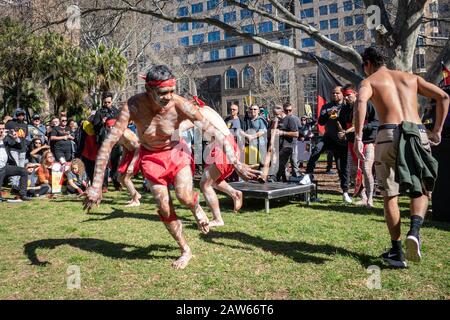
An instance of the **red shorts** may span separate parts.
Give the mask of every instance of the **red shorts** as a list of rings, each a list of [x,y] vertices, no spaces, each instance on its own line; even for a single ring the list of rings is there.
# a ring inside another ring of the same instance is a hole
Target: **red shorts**
[[[226,155],[222,146],[216,145],[211,152],[209,159],[207,159],[206,163],[215,164],[221,174],[219,178],[214,182],[219,183],[223,181],[233,173],[234,169],[234,165],[230,163]],[[239,160],[240,154],[239,149],[234,136],[231,134],[226,137],[226,138],[231,144],[233,148],[235,157]]]
[[[130,151],[126,150],[122,158],[122,160],[118,168],[118,172],[122,174],[125,174],[128,169],[128,168],[132,161],[134,156],[134,151]],[[133,172],[133,176],[134,176],[138,174],[140,165],[139,164],[140,161],[139,156],[134,165]]]
[[[140,168],[145,178],[153,183],[161,185],[166,185],[173,184],[176,176],[180,170],[187,166],[191,167],[193,173],[195,170],[194,163],[190,151],[185,143],[181,142],[171,149],[162,151],[150,151],[141,146],[140,151]]]

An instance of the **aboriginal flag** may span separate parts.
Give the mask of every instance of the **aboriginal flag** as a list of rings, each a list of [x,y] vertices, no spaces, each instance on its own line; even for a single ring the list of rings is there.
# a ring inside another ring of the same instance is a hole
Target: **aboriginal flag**
[[[450,85],[450,71],[442,62],[442,67],[443,81],[443,85],[445,86]]]
[[[317,61],[317,67],[318,65],[317,74],[317,105],[316,116],[318,121],[320,113],[322,106],[331,101],[331,91],[337,86],[343,85],[334,77],[330,71],[327,66]],[[319,133],[323,135],[325,130],[323,126],[318,125]]]

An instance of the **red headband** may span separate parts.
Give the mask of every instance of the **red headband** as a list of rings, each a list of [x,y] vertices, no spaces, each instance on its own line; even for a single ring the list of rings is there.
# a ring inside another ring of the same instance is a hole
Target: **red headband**
[[[343,95],[346,96],[344,95],[356,94],[356,92],[352,89],[343,89],[342,92]]]
[[[110,119],[106,121],[106,126],[107,126],[111,127],[115,125],[116,121],[116,119]]]
[[[176,79],[174,78],[170,78],[172,79],[164,80],[153,80],[146,82],[146,85],[152,87],[158,88],[165,87],[172,87],[176,86]],[[145,80],[146,78],[146,76],[141,75],[141,78]]]
[[[198,106],[202,107],[205,106],[205,102],[204,102],[196,96],[193,96],[193,100],[198,104]]]

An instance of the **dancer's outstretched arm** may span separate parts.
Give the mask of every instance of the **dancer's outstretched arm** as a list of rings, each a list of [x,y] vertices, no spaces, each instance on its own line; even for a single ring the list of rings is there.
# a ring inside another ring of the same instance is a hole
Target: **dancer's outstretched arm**
[[[258,178],[256,177],[261,173],[258,171],[253,169],[249,166],[240,162],[236,156],[233,148],[229,141],[225,137],[231,134],[223,120],[217,113],[211,111],[212,109],[206,106],[200,107],[179,96],[175,97],[176,102],[175,106],[179,110],[190,120],[205,133],[214,136],[219,141],[223,143],[225,152],[228,159],[234,166],[237,173],[245,180]],[[200,110],[204,109],[203,112]]]

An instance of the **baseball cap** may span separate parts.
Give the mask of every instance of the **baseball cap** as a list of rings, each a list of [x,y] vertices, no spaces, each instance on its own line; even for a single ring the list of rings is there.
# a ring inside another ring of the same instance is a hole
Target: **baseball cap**
[[[38,114],[34,114],[32,117],[33,120],[38,119],[40,119],[40,115]]]
[[[26,114],[25,110],[21,108],[17,108],[15,112],[15,115],[16,117],[20,115],[26,115]]]

